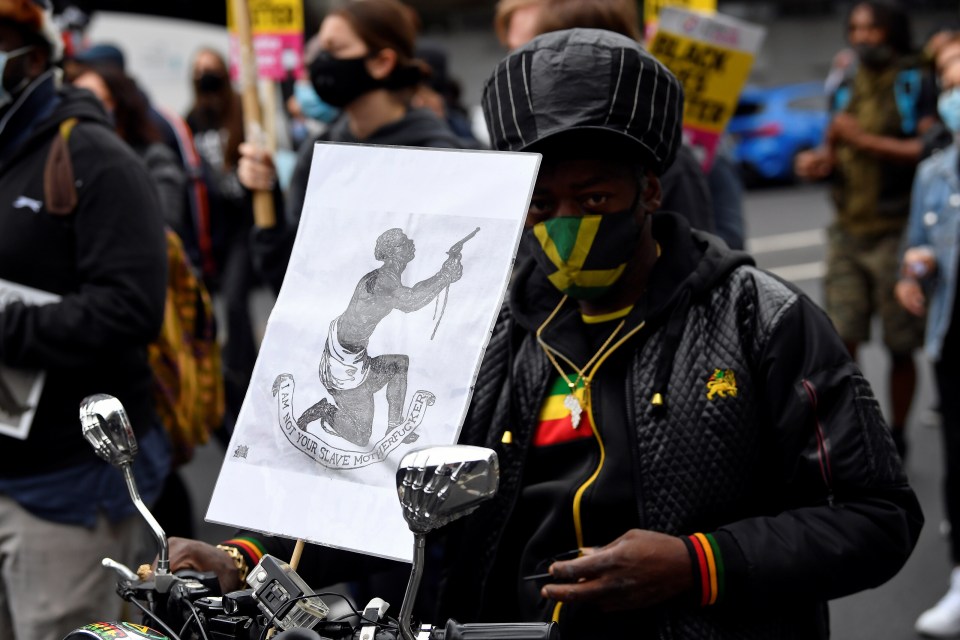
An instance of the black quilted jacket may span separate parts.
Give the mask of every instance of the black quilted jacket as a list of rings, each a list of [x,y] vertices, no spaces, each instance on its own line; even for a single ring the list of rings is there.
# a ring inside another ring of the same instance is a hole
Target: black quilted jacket
[[[654,272],[645,310],[647,326],[638,336],[626,380],[627,414],[635,431],[640,472],[636,480],[637,512],[642,528],[678,535],[714,531],[726,562],[728,598],[723,604],[704,609],[680,602],[644,614],[645,626],[630,637],[708,640],[714,638],[825,638],[829,636],[826,600],[878,585],[896,574],[911,552],[923,523],[919,505],[905,478],[873,393],[820,309],[792,287],[750,265],[748,256],[732,252],[711,236],[690,230],[678,217],[658,213],[653,231],[665,254],[693,260],[692,270],[660,268]],[[495,499],[447,532],[447,567],[439,616],[470,620],[491,617],[481,606],[486,592],[513,587],[486,582],[499,547],[518,542],[501,538],[523,482],[524,463],[541,404],[555,373],[531,333],[559,300],[540,273],[529,264],[517,270],[510,308],[504,310],[486,354],[461,442],[495,448],[501,463],[500,489]],[[717,367],[736,371],[738,394],[721,402],[708,400],[706,382]],[[655,407],[649,400],[658,392],[666,397],[665,407]],[[512,444],[501,443],[505,430],[512,431]]]

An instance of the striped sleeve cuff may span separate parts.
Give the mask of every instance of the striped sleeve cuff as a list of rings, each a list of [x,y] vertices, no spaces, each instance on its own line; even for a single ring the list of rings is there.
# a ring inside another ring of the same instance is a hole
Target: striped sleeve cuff
[[[697,533],[682,538],[690,554],[694,577],[696,601],[702,607],[718,604],[723,601],[727,589],[724,556],[714,534]]]
[[[246,559],[248,567],[252,570],[260,561],[265,554],[264,548],[261,542],[255,538],[247,536],[242,537],[238,537],[222,542],[221,544],[231,546],[237,548]]]

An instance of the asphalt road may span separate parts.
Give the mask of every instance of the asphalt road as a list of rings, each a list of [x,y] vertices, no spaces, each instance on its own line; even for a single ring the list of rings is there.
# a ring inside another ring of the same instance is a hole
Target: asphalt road
[[[880,588],[835,601],[831,605],[833,637],[843,640],[897,640],[915,638],[913,623],[917,616],[941,596],[947,585],[949,566],[946,541],[939,532],[942,513],[939,488],[941,473],[938,430],[927,423],[926,414],[932,403],[930,373],[918,355],[921,377],[908,430],[910,449],[906,466],[909,477],[921,501],[927,522],[916,550],[904,569],[892,580]],[[795,282],[818,303],[822,302],[821,280],[824,252],[823,228],[830,222],[831,212],[826,190],[819,186],[799,186],[747,192],[746,213],[750,247],[759,265]],[[222,446],[212,444],[201,449],[195,459],[184,470],[199,518],[205,510],[223,455]],[[873,343],[862,349],[861,366],[882,402],[886,406],[886,358],[882,350]],[[230,529],[200,522],[201,538],[212,541],[224,539]],[[256,294],[254,304],[261,327],[269,311],[270,299],[264,294]]]

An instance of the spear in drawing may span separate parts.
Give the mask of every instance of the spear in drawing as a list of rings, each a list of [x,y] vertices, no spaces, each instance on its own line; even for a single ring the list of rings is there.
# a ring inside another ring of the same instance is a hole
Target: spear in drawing
[[[447,255],[451,258],[461,259],[463,246],[479,232],[480,227],[478,227],[465,237],[456,243],[448,250]],[[436,324],[431,336],[431,340],[433,340],[438,329],[446,308],[449,295],[450,284],[444,288],[444,298]],[[436,318],[436,306],[434,317]],[[437,302],[439,305],[439,296]]]
[[[16,417],[27,411],[31,407],[22,404],[18,401],[7,383],[0,374],[0,411],[12,417]]]

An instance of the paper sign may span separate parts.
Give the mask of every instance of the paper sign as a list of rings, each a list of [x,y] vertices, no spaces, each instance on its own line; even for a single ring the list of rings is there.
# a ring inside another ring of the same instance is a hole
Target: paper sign
[[[247,0],[249,8],[254,50],[257,61],[258,78],[281,81],[291,78],[300,78],[303,74],[304,36],[303,0]],[[231,75],[235,80],[239,78],[239,69],[240,51],[232,5],[234,0],[227,0],[227,14],[231,68]]]
[[[503,299],[539,164],[539,155],[350,145],[318,144],[315,148],[304,209],[287,274],[270,318],[254,373],[206,516],[209,520],[409,562],[413,542],[397,498],[395,475],[401,457],[417,447],[455,443],[469,404],[477,370]]]
[[[644,24],[646,27],[646,33],[651,34],[655,32],[659,15],[662,9],[670,7],[705,13],[715,13],[717,9],[717,0],[644,0]]]
[[[685,100],[683,124],[685,141],[692,146],[706,171],[711,166],[719,139],[733,114],[741,91],[746,82],[765,33],[765,29],[719,14],[710,16],[669,8],[661,11],[659,27],[649,47],[650,52],[672,71],[684,86]]]
[[[0,434],[23,440],[28,437],[37,405],[41,394],[45,378],[44,372],[6,367],[0,361]],[[0,310],[17,301],[34,305],[48,304],[59,301],[60,296],[0,279]]]

